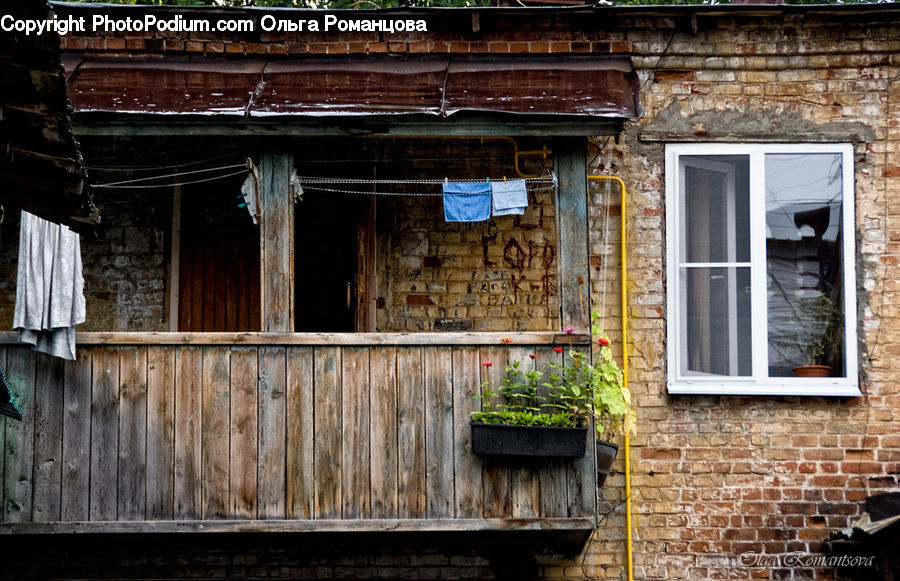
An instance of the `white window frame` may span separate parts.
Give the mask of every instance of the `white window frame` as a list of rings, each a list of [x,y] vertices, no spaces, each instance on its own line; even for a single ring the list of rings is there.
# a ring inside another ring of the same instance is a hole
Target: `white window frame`
[[[665,155],[666,178],[667,310],[667,385],[669,394],[812,396],[857,396],[861,394],[858,381],[857,325],[854,174],[853,149],[851,144],[688,143],[667,145]],[[843,242],[844,328],[845,338],[846,377],[812,378],[768,377],[766,267],[765,155],[785,153],[792,154],[832,153],[842,155],[843,206],[842,211]],[[748,377],[709,376],[702,374],[679,375],[683,341],[680,337],[686,325],[681,323],[685,306],[679,287],[679,262],[682,255],[684,212],[680,199],[683,178],[679,158],[685,156],[743,155],[749,157],[751,298],[752,340],[752,375]]]

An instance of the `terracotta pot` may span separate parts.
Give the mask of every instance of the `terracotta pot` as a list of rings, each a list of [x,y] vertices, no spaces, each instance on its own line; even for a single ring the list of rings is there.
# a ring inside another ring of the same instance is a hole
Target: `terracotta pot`
[[[831,366],[823,365],[801,365],[793,368],[794,375],[797,377],[831,377],[833,374],[833,369]]]

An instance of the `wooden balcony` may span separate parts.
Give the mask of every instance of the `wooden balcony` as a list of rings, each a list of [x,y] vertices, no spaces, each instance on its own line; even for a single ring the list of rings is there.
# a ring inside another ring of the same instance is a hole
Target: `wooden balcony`
[[[550,531],[587,534],[597,523],[593,453],[577,460],[526,461],[484,460],[471,453],[469,419],[483,372],[499,376],[508,357],[524,360],[533,352],[544,365],[554,357],[553,345],[586,345],[588,337],[550,333],[513,334],[511,345],[500,345],[500,334],[371,334],[351,335],[277,334],[79,333],[78,361],[65,362],[14,344],[15,334],[0,335],[0,360],[26,416],[22,423],[6,419],[0,438],[4,452],[1,533],[362,531]],[[487,358],[495,363],[489,370],[480,364]]]

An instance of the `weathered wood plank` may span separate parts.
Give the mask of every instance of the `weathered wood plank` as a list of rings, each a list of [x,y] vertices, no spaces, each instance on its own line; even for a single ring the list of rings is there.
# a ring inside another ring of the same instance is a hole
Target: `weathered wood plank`
[[[559,258],[562,326],[587,331],[590,325],[590,298],[588,241],[585,234],[588,230],[587,219],[587,190],[586,147],[584,138],[570,138],[553,141],[559,183],[557,205],[557,223],[559,230],[559,248],[557,254]]]
[[[538,474],[540,489],[540,517],[566,517],[568,508],[567,489],[567,468],[571,462],[559,459],[549,459],[540,465]],[[534,350],[537,356],[535,368],[543,373],[543,378],[548,380],[550,375],[553,371],[549,366],[550,361],[559,360],[559,356],[555,354],[551,347],[539,347]],[[540,392],[545,395],[544,391]]]
[[[398,400],[397,367],[398,351],[395,347],[374,348],[370,354],[370,387],[371,409],[370,443],[371,457],[371,492],[372,518],[398,518]]]
[[[512,516],[510,481],[510,468],[509,463],[506,459],[498,458],[492,458],[483,462],[482,480],[483,484],[483,513],[485,518],[492,518],[508,517]],[[492,392],[498,392],[500,383],[507,363],[507,348],[495,345],[481,348],[481,362],[489,361],[493,364],[487,367],[482,366],[481,381],[490,380]],[[480,400],[474,407],[484,406],[484,402]]]
[[[261,218],[260,223],[263,323],[263,331],[291,331],[293,327],[293,212],[289,181],[294,159],[290,153],[269,151],[263,153],[260,158],[261,192]]]
[[[259,354],[259,457],[258,494],[258,518],[284,518],[285,511],[286,466],[285,461],[286,422],[285,417],[286,361],[285,347],[261,347]]]
[[[398,518],[422,519],[426,517],[425,496],[425,411],[424,358],[423,349],[419,347],[403,347],[397,349],[397,381],[398,401],[397,408],[398,468]]]
[[[190,245],[191,265],[190,291],[191,301],[191,314],[189,330],[195,332],[201,332],[206,330],[203,323],[204,307],[204,288],[203,283],[204,267],[204,257],[202,245],[193,240]],[[191,235],[196,238],[196,232]]]
[[[508,119],[500,119],[495,115],[474,113],[457,119],[434,116],[428,120],[415,115],[405,120],[399,115],[389,123],[375,117],[369,120],[361,116],[351,124],[340,118],[333,122],[326,122],[320,117],[295,116],[287,124],[282,116],[276,122],[264,117],[245,117],[243,121],[232,119],[217,121],[211,116],[205,116],[201,119],[185,115],[175,116],[156,116],[163,119],[155,119],[144,116],[139,120],[121,120],[102,114],[76,113],[74,126],[76,135],[128,136],[151,135],[182,137],[186,135],[227,136],[242,136],[280,138],[287,136],[346,136],[357,138],[362,135],[437,137],[456,137],[525,135],[545,137],[550,136],[613,136],[621,133],[621,121],[600,116],[559,117],[552,115],[516,114]],[[683,138],[681,132],[665,136],[664,141],[677,141]],[[855,133],[854,141],[862,142],[869,138],[866,133]],[[776,136],[766,135],[771,140]]]
[[[483,497],[482,460],[472,453],[471,442],[471,429],[469,424],[471,413],[475,408],[474,396],[480,392],[480,366],[479,353],[476,347],[453,348],[452,362],[453,380],[453,445],[455,496],[454,517],[459,518],[478,518],[483,516]]]
[[[234,305],[228,301],[227,275],[226,274],[230,269],[228,265],[233,256],[227,253],[227,240],[222,238],[218,238],[210,245],[214,247],[215,275],[214,285],[216,300],[213,332],[223,332],[229,330],[227,327],[227,313],[233,309]]]
[[[176,183],[172,190],[172,215],[170,237],[169,266],[167,293],[167,310],[166,314],[168,331],[187,330],[182,324],[181,296],[181,277],[183,277],[181,259],[181,221],[182,201],[180,184]]]
[[[90,520],[117,520],[118,465],[119,365],[119,348],[108,348],[94,351],[92,362],[92,374],[93,380],[91,414],[91,465],[90,488]]]
[[[91,371],[93,352],[97,349],[89,348],[79,348],[77,359],[65,363],[65,376],[62,454],[61,521],[83,521],[89,519],[89,499],[91,412]]]
[[[231,349],[230,362],[231,366],[230,429],[230,477],[230,515],[234,518],[257,518],[258,438],[258,350],[254,347],[235,347]]]
[[[345,519],[368,518],[371,512],[370,462],[369,391],[369,352],[366,348],[350,347],[342,350],[342,439],[342,514]]]
[[[243,252],[238,252],[235,254],[236,260],[235,271],[238,282],[237,287],[237,320],[235,329],[244,330],[250,330],[259,329],[259,321],[255,326],[251,326],[250,299],[250,287],[254,286],[258,288],[258,284],[254,285],[251,281],[251,277],[259,278],[259,273],[255,271],[251,271],[248,264],[248,256]]]
[[[286,400],[287,420],[286,427],[287,433],[286,466],[287,477],[286,492],[286,502],[287,518],[304,519],[312,519],[314,514],[314,456],[313,443],[315,438],[314,429],[314,373],[313,350],[307,347],[287,347],[287,389]]]
[[[205,519],[217,519],[229,517],[229,494],[230,378],[230,349],[220,347],[208,346],[203,348],[202,361],[202,398],[201,453],[201,517]]]
[[[453,412],[452,389],[452,356],[451,349],[447,347],[436,347],[425,350],[425,407],[426,443],[426,505],[428,518],[451,518],[455,504],[453,482]]]
[[[148,352],[147,391],[147,505],[146,510],[148,519],[174,519],[175,427],[175,404],[176,400],[175,347],[151,347]]]
[[[175,479],[174,483],[175,519],[196,519],[201,517],[201,440],[202,370],[202,351],[196,347],[181,347],[176,350],[175,423]]]
[[[137,344],[160,345],[303,345],[311,346],[364,345],[428,346],[453,345],[469,346],[482,345],[488,346],[499,344],[501,338],[509,336],[513,345],[589,345],[591,336],[583,333],[568,334],[551,332],[493,333],[321,333],[237,332],[210,333],[196,332],[80,332],[75,335],[79,345],[133,345]],[[0,344],[14,345],[18,343],[17,334],[0,331]]]
[[[34,472],[32,522],[47,522],[60,520],[61,491],[62,425],[62,417],[64,378],[64,360],[42,353],[35,353],[35,393]]]
[[[524,461],[512,466],[510,472],[510,482],[512,509],[512,518],[534,518],[540,515],[540,484],[537,465]],[[528,369],[532,364],[529,355],[535,353],[531,347],[510,347],[508,351],[509,364],[517,360],[520,364],[522,369]]]
[[[215,263],[216,255],[216,250],[212,240],[205,240],[199,245],[202,247],[203,281],[203,321],[202,330],[206,332],[217,332],[216,323],[217,297]],[[212,234],[208,230],[205,234]]]
[[[238,325],[238,317],[241,306],[239,297],[240,293],[239,288],[246,288],[245,279],[239,278],[241,255],[237,239],[229,238],[225,244],[226,246],[225,254],[232,262],[231,267],[226,269],[225,292],[227,308],[224,331],[230,331],[249,330],[248,322],[242,326]]]
[[[26,522],[31,520],[32,513],[33,473],[33,438],[35,425],[34,412],[34,357],[33,350],[21,347],[8,349],[6,373],[11,392],[24,413],[22,422],[5,420],[6,428],[5,469],[3,520],[7,522]]]
[[[594,444],[594,435],[590,429],[587,435],[586,455],[582,458],[576,459],[568,464],[567,477],[568,516],[576,517],[589,516],[596,516],[596,458]],[[579,348],[586,353],[589,348]]]
[[[315,518],[320,519],[341,518],[341,505],[342,491],[341,487],[342,459],[341,409],[342,405],[340,372],[341,366],[341,349],[321,347],[315,349],[315,439]]]
[[[120,358],[119,419],[118,484],[118,519],[123,520],[144,520],[146,516],[146,443],[147,399],[147,347],[123,347],[119,349]]]

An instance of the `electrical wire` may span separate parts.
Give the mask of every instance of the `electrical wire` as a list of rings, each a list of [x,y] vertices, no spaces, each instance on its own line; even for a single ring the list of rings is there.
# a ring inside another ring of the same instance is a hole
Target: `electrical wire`
[[[176,185],[180,186],[184,186],[221,180],[240,175],[245,174],[249,171],[245,168],[242,170],[226,174],[203,179],[184,182],[155,184],[137,185],[113,185],[109,184],[99,185],[93,185],[92,188],[130,189],[143,189],[170,188]]]
[[[86,168],[91,171],[104,172],[126,172],[149,171],[174,170],[186,167],[204,164],[235,156],[237,153],[230,153],[210,158],[188,162],[174,164],[153,166],[96,166],[90,165]]]
[[[115,188],[128,187],[132,184],[165,179],[211,172],[228,170],[238,168],[242,168],[243,172],[237,172],[223,176],[218,176],[210,179],[221,179],[242,173],[247,170],[247,165],[243,163],[183,172],[178,172],[166,175],[158,176],[153,176],[103,184],[96,184],[91,187],[96,188]],[[168,187],[173,184],[156,184],[148,187]],[[190,182],[194,184],[200,182]],[[180,185],[185,185],[185,183],[180,183]]]

